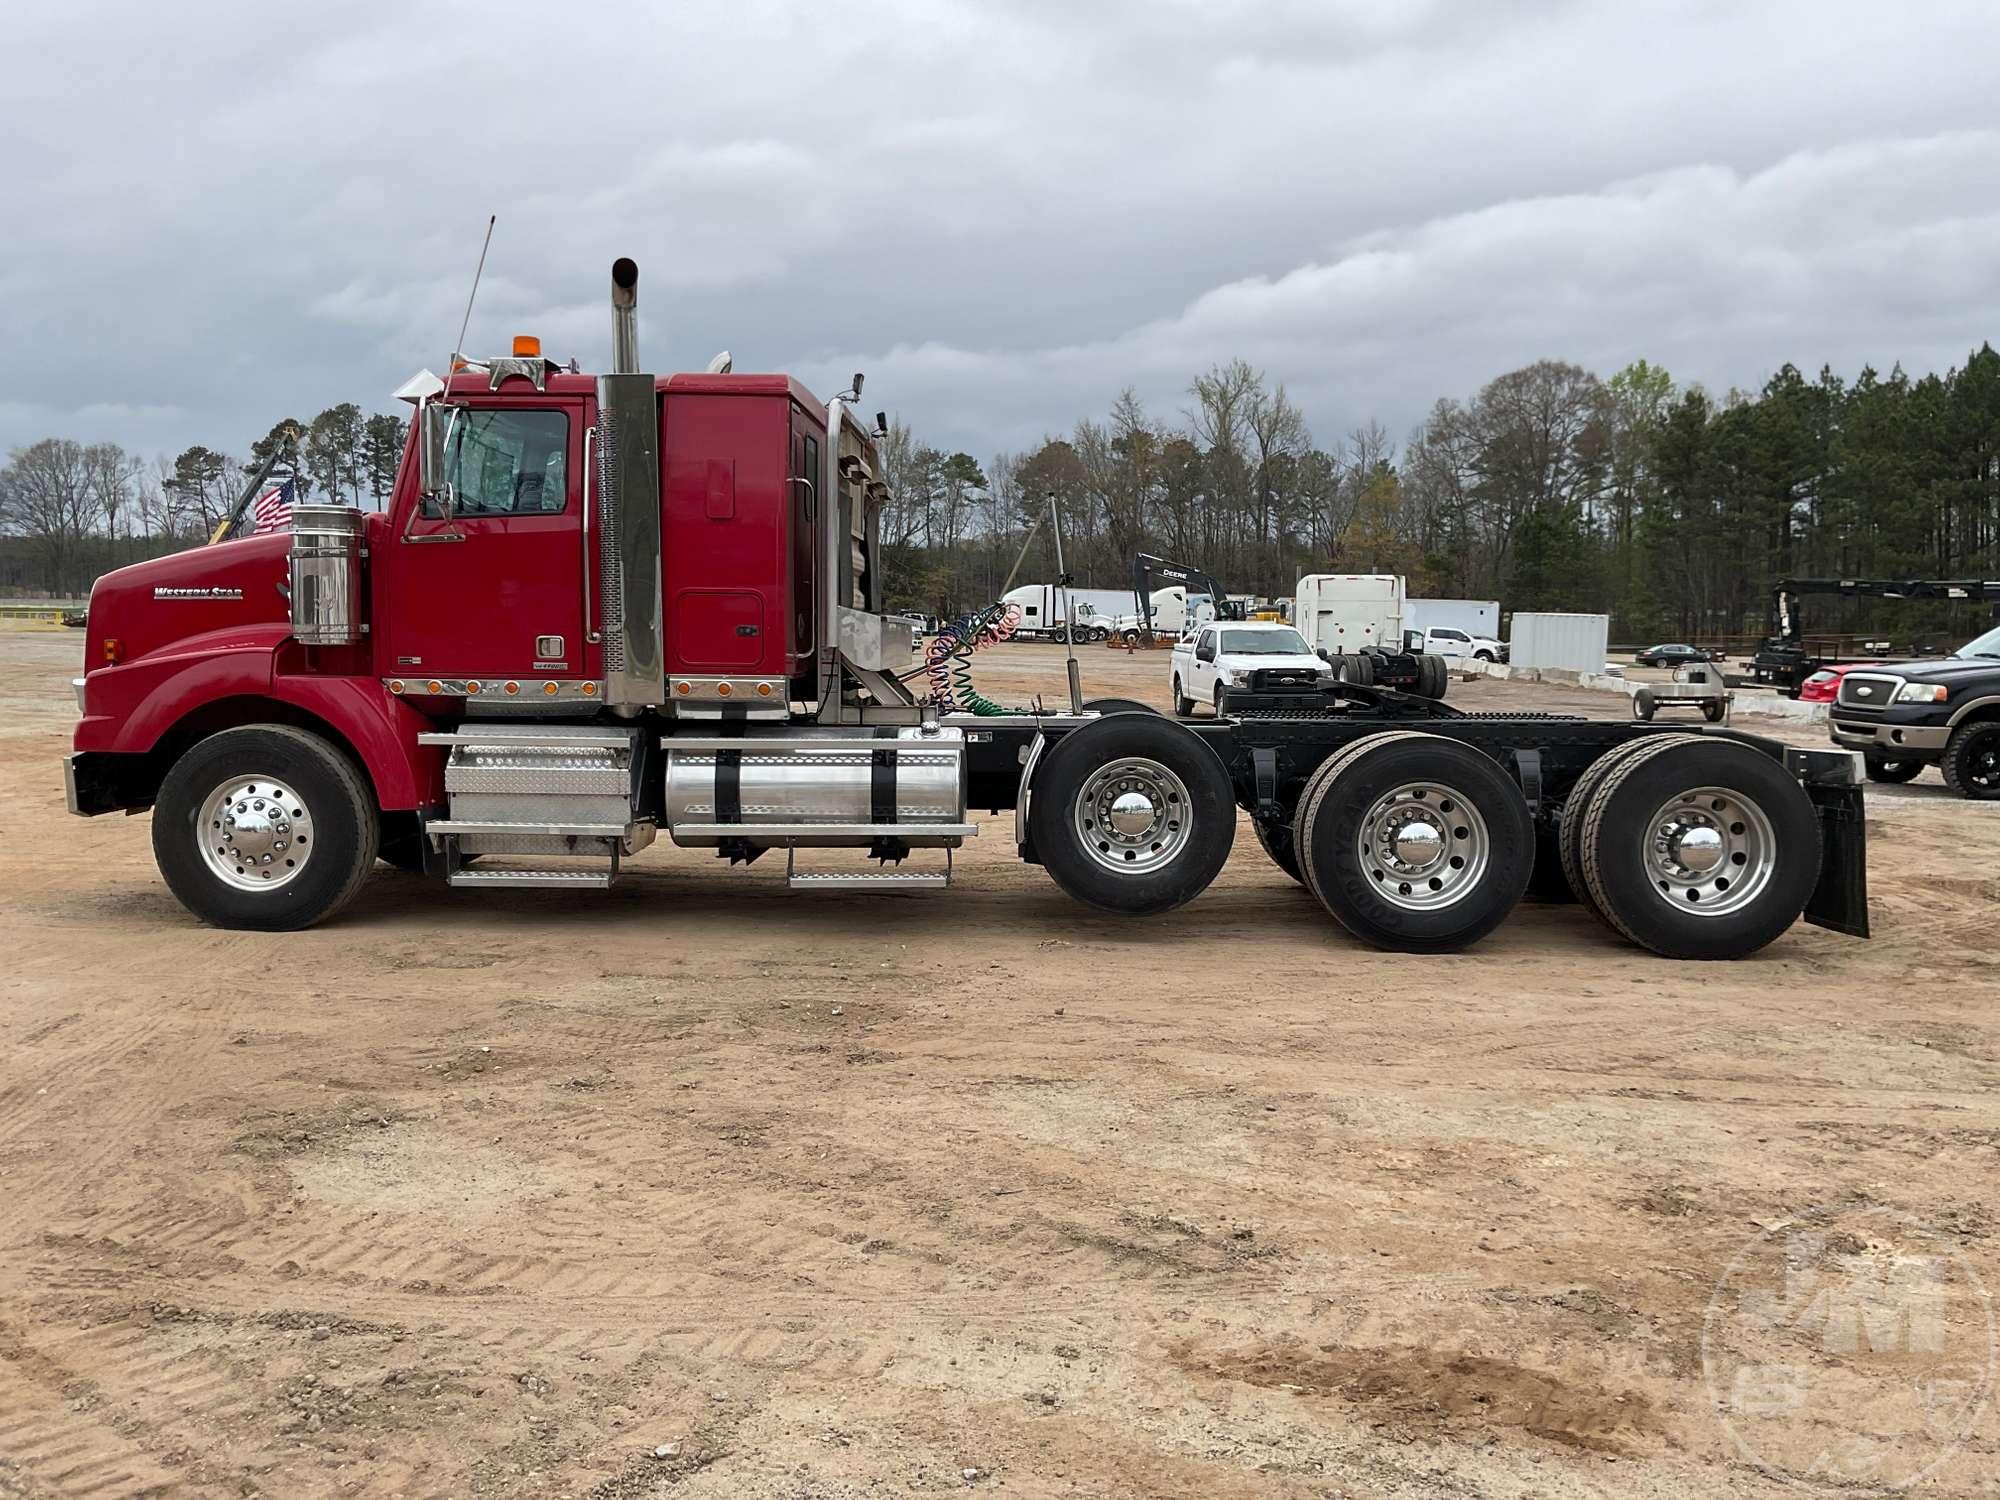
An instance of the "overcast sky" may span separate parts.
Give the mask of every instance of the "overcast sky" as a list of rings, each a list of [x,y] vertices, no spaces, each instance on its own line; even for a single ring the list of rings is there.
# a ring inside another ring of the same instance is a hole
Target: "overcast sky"
[[[1942,369],[2000,331],[2000,10],[1994,0],[982,0],[573,4],[71,4],[8,6],[1,98],[0,450],[50,434],[117,441],[150,456],[200,442],[240,453],[275,420],[350,399],[379,410],[404,377],[450,352],[488,213],[499,220],[467,348],[498,352],[513,332],[539,332],[550,355],[608,362],[607,266],[620,253],[641,262],[641,354],[647,369],[698,368],[725,346],[741,370],[790,369],[824,394],[865,369],[867,406],[900,413],[929,441],[986,458],[1100,414],[1124,385],[1171,418],[1196,372],[1239,354],[1287,384],[1323,442],[1373,416],[1400,435],[1431,403],[1540,356],[1571,359],[1606,373],[1641,355],[1717,388],[1757,385],[1781,363]]]

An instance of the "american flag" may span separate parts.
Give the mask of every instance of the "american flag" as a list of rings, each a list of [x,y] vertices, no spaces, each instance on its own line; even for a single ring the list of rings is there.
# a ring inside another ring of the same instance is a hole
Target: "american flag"
[[[288,476],[275,481],[256,498],[252,507],[253,535],[286,529],[290,524],[296,488],[295,478]]]

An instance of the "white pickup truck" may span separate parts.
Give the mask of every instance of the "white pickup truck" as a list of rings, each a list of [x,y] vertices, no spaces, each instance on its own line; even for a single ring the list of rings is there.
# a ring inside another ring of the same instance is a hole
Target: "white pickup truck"
[[[1424,631],[1422,651],[1448,658],[1502,662],[1508,658],[1505,646],[1499,641],[1451,627],[1434,627]]]
[[[1237,709],[1280,706],[1320,694],[1333,679],[1332,669],[1310,650],[1294,626],[1273,622],[1208,622],[1179,641],[1169,659],[1175,713],[1188,716],[1199,701],[1211,704],[1218,715]]]

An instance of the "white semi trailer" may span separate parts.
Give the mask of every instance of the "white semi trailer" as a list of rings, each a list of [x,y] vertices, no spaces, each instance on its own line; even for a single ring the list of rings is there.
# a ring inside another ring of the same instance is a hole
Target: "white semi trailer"
[[[1120,616],[1132,614],[1133,598],[1129,590],[1064,587],[1048,584],[1030,584],[1011,589],[1003,596],[1002,603],[1020,605],[1022,617],[1016,636],[1034,638],[1060,638],[1066,622],[1075,625],[1075,639],[1106,639]]]

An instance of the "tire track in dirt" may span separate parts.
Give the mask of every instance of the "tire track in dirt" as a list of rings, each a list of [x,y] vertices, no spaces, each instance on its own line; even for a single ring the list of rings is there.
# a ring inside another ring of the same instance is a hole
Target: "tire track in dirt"
[[[23,1342],[13,1330],[0,1323],[0,1457],[55,1494],[78,1497],[156,1495],[185,1489],[185,1474],[162,1463],[103,1416],[94,1381],[79,1382],[74,1373]]]

